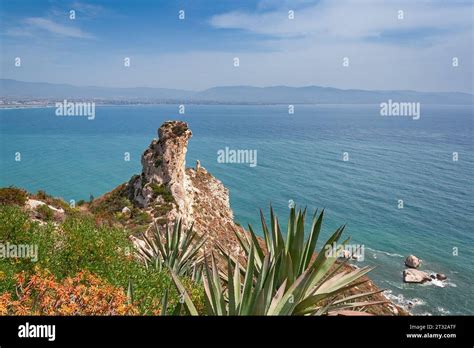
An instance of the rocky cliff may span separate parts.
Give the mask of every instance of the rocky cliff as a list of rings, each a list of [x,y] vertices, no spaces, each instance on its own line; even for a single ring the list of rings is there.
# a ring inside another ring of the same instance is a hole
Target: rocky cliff
[[[158,139],[154,139],[142,155],[141,161],[143,168],[141,174],[132,177],[127,186],[130,201],[148,212],[156,223],[162,226],[176,218],[181,218],[185,226],[193,225],[198,234],[206,236],[208,248],[214,248],[217,241],[231,250],[238,249],[238,244],[234,234],[234,230],[243,233],[243,229],[234,223],[233,214],[229,202],[229,192],[220,181],[207,172],[197,161],[196,168],[186,168],[186,155],[188,143],[193,134],[185,122],[178,121],[167,121],[158,130]]]

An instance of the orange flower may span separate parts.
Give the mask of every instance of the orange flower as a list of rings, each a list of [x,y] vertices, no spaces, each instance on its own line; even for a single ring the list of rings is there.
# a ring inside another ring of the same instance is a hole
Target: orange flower
[[[67,278],[59,283],[49,271],[37,270],[28,280],[24,272],[16,275],[19,297],[17,301],[13,301],[9,293],[0,294],[0,315],[129,315],[138,314],[137,308],[129,303],[126,295],[122,289],[115,287],[93,274],[87,271],[78,272],[74,277]]]

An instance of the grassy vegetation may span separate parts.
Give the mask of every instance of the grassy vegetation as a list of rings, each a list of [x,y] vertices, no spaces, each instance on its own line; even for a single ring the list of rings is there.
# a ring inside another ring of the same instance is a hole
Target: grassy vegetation
[[[128,197],[128,192],[125,183],[104,196],[93,201],[88,207],[97,219],[106,222],[111,226],[117,223],[117,222],[129,230],[131,234],[134,233],[143,232],[152,221],[152,217],[146,212],[134,206],[130,201]],[[125,207],[131,210],[129,214],[123,214],[122,211]]]
[[[47,194],[47,193],[41,190],[39,190],[36,194],[32,195],[32,198],[43,201],[44,202],[49,205],[57,208],[61,208],[66,211],[71,211],[70,205],[60,198],[57,198]]]
[[[11,299],[17,299],[17,278],[20,273],[25,279],[32,279],[39,272],[47,272],[53,276],[55,281],[62,282],[69,278],[73,278],[82,272],[88,272],[105,284],[109,284],[115,289],[121,289],[126,292],[128,288],[129,283],[133,284],[135,305],[139,314],[157,314],[160,310],[162,297],[169,290],[168,297],[172,307],[178,303],[178,294],[172,285],[168,270],[159,271],[146,267],[133,257],[133,247],[128,238],[128,233],[123,229],[102,224],[97,224],[92,216],[80,215],[69,217],[58,228],[50,224],[41,225],[30,220],[27,214],[19,207],[12,205],[5,205],[0,207],[0,243],[38,245],[38,261],[33,263],[30,259],[20,258],[0,258],[0,294],[10,294]],[[183,276],[183,281],[198,303],[202,303],[203,288]]]
[[[116,212],[121,212],[124,207],[133,208],[133,206],[127,197],[126,189],[124,184],[119,186],[115,189],[101,198],[94,201],[90,204],[89,209],[96,215],[105,219],[113,219]]]
[[[17,205],[20,206],[24,206],[26,202],[27,198],[27,194],[26,191],[13,187],[9,187],[5,188],[0,188],[0,205],[11,204]]]
[[[165,202],[170,203],[175,202],[174,198],[172,194],[164,184],[160,184],[152,183],[150,186],[152,190],[156,197],[161,196]]]
[[[36,210],[39,215],[39,218],[43,220],[48,222],[53,221],[54,217],[54,212],[48,205],[44,204],[45,205],[40,205]]]

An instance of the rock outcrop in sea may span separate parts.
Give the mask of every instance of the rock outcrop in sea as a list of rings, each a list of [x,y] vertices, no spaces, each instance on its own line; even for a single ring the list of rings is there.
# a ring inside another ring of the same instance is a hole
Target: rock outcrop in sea
[[[404,282],[409,283],[422,283],[426,282],[431,281],[431,278],[429,274],[425,272],[418,270],[410,268],[409,268],[405,270],[404,269],[403,276]]]
[[[420,266],[421,262],[421,260],[414,255],[410,255],[406,258],[405,263],[405,265],[410,268],[417,268]]]

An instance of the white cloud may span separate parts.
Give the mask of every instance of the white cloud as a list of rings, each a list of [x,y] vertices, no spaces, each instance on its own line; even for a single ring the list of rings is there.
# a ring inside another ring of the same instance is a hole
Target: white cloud
[[[35,30],[40,29],[59,36],[90,39],[94,36],[90,34],[83,31],[79,28],[56,23],[49,19],[40,17],[31,17],[26,19],[22,22],[30,26],[30,29]]]
[[[242,84],[265,85],[284,84],[297,86],[306,85],[322,85],[343,88],[372,89],[409,89],[431,91],[473,91],[473,53],[472,2],[455,1],[449,2],[427,1],[322,0],[318,3],[295,9],[295,20],[289,20],[286,14],[291,5],[252,12],[233,11],[212,17],[209,23],[214,27],[224,29],[238,29],[262,35],[259,45],[267,51],[242,53],[240,74],[222,74],[230,84]],[[452,68],[452,57],[458,57],[462,63],[458,68]],[[342,57],[350,57],[350,67],[342,68]],[[399,9],[403,10],[404,20],[397,19]]]
[[[410,30],[431,28],[446,30],[454,28],[465,29],[470,27],[472,22],[472,4],[466,3],[445,3],[426,1],[384,1],[364,0],[323,0],[316,4],[298,9],[288,5],[268,11],[253,13],[235,11],[213,16],[209,21],[212,26],[223,29],[239,29],[259,34],[263,34],[278,37],[297,37],[306,36],[336,39],[361,39],[378,36],[385,31]],[[288,19],[288,9],[295,10],[295,16],[293,20]],[[398,10],[403,10],[404,20],[398,19]]]

